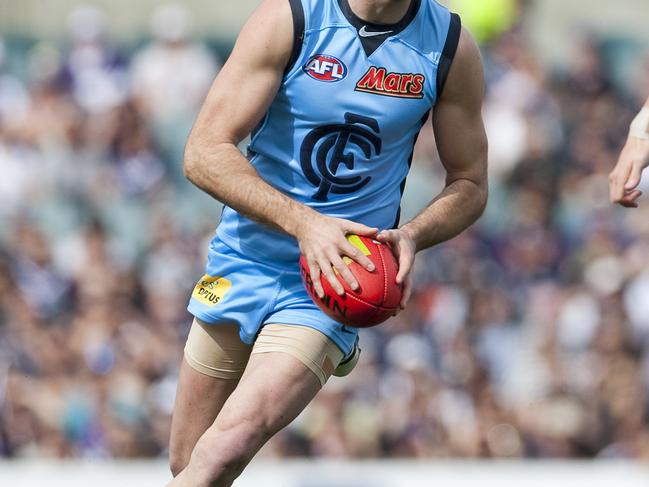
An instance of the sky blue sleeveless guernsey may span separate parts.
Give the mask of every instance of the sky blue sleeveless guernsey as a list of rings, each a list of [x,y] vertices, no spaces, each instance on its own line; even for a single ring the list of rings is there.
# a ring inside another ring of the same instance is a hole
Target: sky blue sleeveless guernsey
[[[249,159],[263,179],[282,192],[324,214],[356,221],[381,229],[391,228],[398,225],[400,202],[417,136],[443,86],[458,44],[461,29],[459,18],[433,0],[413,0],[407,13],[398,24],[374,24],[363,21],[353,14],[347,0],[290,0],[293,15],[295,36],[293,55],[280,88],[267,113],[252,135],[249,151]],[[300,255],[296,240],[251,220],[226,207],[216,235],[230,247],[255,259],[271,260],[280,264],[296,263]]]

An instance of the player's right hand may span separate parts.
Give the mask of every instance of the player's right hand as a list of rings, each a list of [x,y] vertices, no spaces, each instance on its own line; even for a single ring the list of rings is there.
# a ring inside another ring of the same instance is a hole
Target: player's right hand
[[[344,295],[344,289],[337,277],[334,268],[353,290],[358,290],[359,284],[341,257],[348,256],[372,273],[375,269],[374,264],[359,250],[348,241],[346,235],[353,234],[369,237],[376,237],[378,230],[353,221],[316,214],[316,216],[303,220],[297,227],[296,236],[301,251],[308,265],[311,278],[318,297],[323,298],[325,294],[319,276],[323,274],[337,294]]]
[[[616,203],[628,208],[638,208],[637,200],[643,193],[637,189],[640,182],[643,169],[649,165],[649,141],[633,137],[629,137],[623,149],[617,164],[609,176],[610,199],[612,203]]]

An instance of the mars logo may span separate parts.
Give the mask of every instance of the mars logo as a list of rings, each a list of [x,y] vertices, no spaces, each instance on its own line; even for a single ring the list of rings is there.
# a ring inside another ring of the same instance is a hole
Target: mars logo
[[[372,65],[369,69],[358,82],[354,90],[357,91],[393,97],[422,99],[424,95],[424,88],[425,76],[421,74],[388,72],[384,67],[378,68]]]
[[[300,163],[305,176],[309,182],[317,188],[313,196],[314,200],[327,201],[329,193],[344,194],[351,193],[359,190],[371,181],[371,176],[337,176],[340,165],[344,165],[347,169],[352,170],[356,163],[354,153],[345,152],[350,144],[359,148],[368,161],[373,154],[380,155],[382,143],[379,136],[380,130],[378,120],[349,112],[344,115],[346,123],[326,125],[315,128],[305,138],[300,149]]]
[[[322,54],[318,54],[311,57],[305,65],[303,69],[309,76],[317,80],[327,82],[336,82],[345,78],[348,72],[347,68],[343,62],[335,57]]]

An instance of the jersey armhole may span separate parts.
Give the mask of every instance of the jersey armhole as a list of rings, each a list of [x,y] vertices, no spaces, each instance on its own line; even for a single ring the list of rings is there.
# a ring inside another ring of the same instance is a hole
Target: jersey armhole
[[[450,71],[451,66],[457,50],[459,43],[461,31],[461,20],[458,14],[454,13],[451,13],[449,28],[445,44],[441,56],[438,68],[436,84],[437,90],[437,100],[439,100],[441,96]]]
[[[291,8],[293,21],[293,43],[291,55],[284,72],[285,75],[289,73],[293,68],[299,57],[302,47],[304,37],[305,25],[305,18],[304,9],[302,4],[302,0],[288,0]]]

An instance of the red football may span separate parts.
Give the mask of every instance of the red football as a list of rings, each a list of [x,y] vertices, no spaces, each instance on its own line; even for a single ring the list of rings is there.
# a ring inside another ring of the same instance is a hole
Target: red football
[[[370,327],[378,325],[388,319],[399,306],[402,296],[402,286],[396,283],[396,277],[398,270],[398,264],[389,246],[370,238],[354,235],[349,235],[348,240],[373,262],[376,268],[374,272],[369,272],[359,264],[347,257],[343,259],[359,283],[358,291],[353,291],[340,274],[337,276],[345,290],[345,294],[340,296],[336,293],[325,277],[321,274],[321,281],[325,294],[324,298],[320,299],[315,291],[304,255],[300,257],[300,270],[306,288],[313,301],[329,316],[339,322],[352,327]]]

